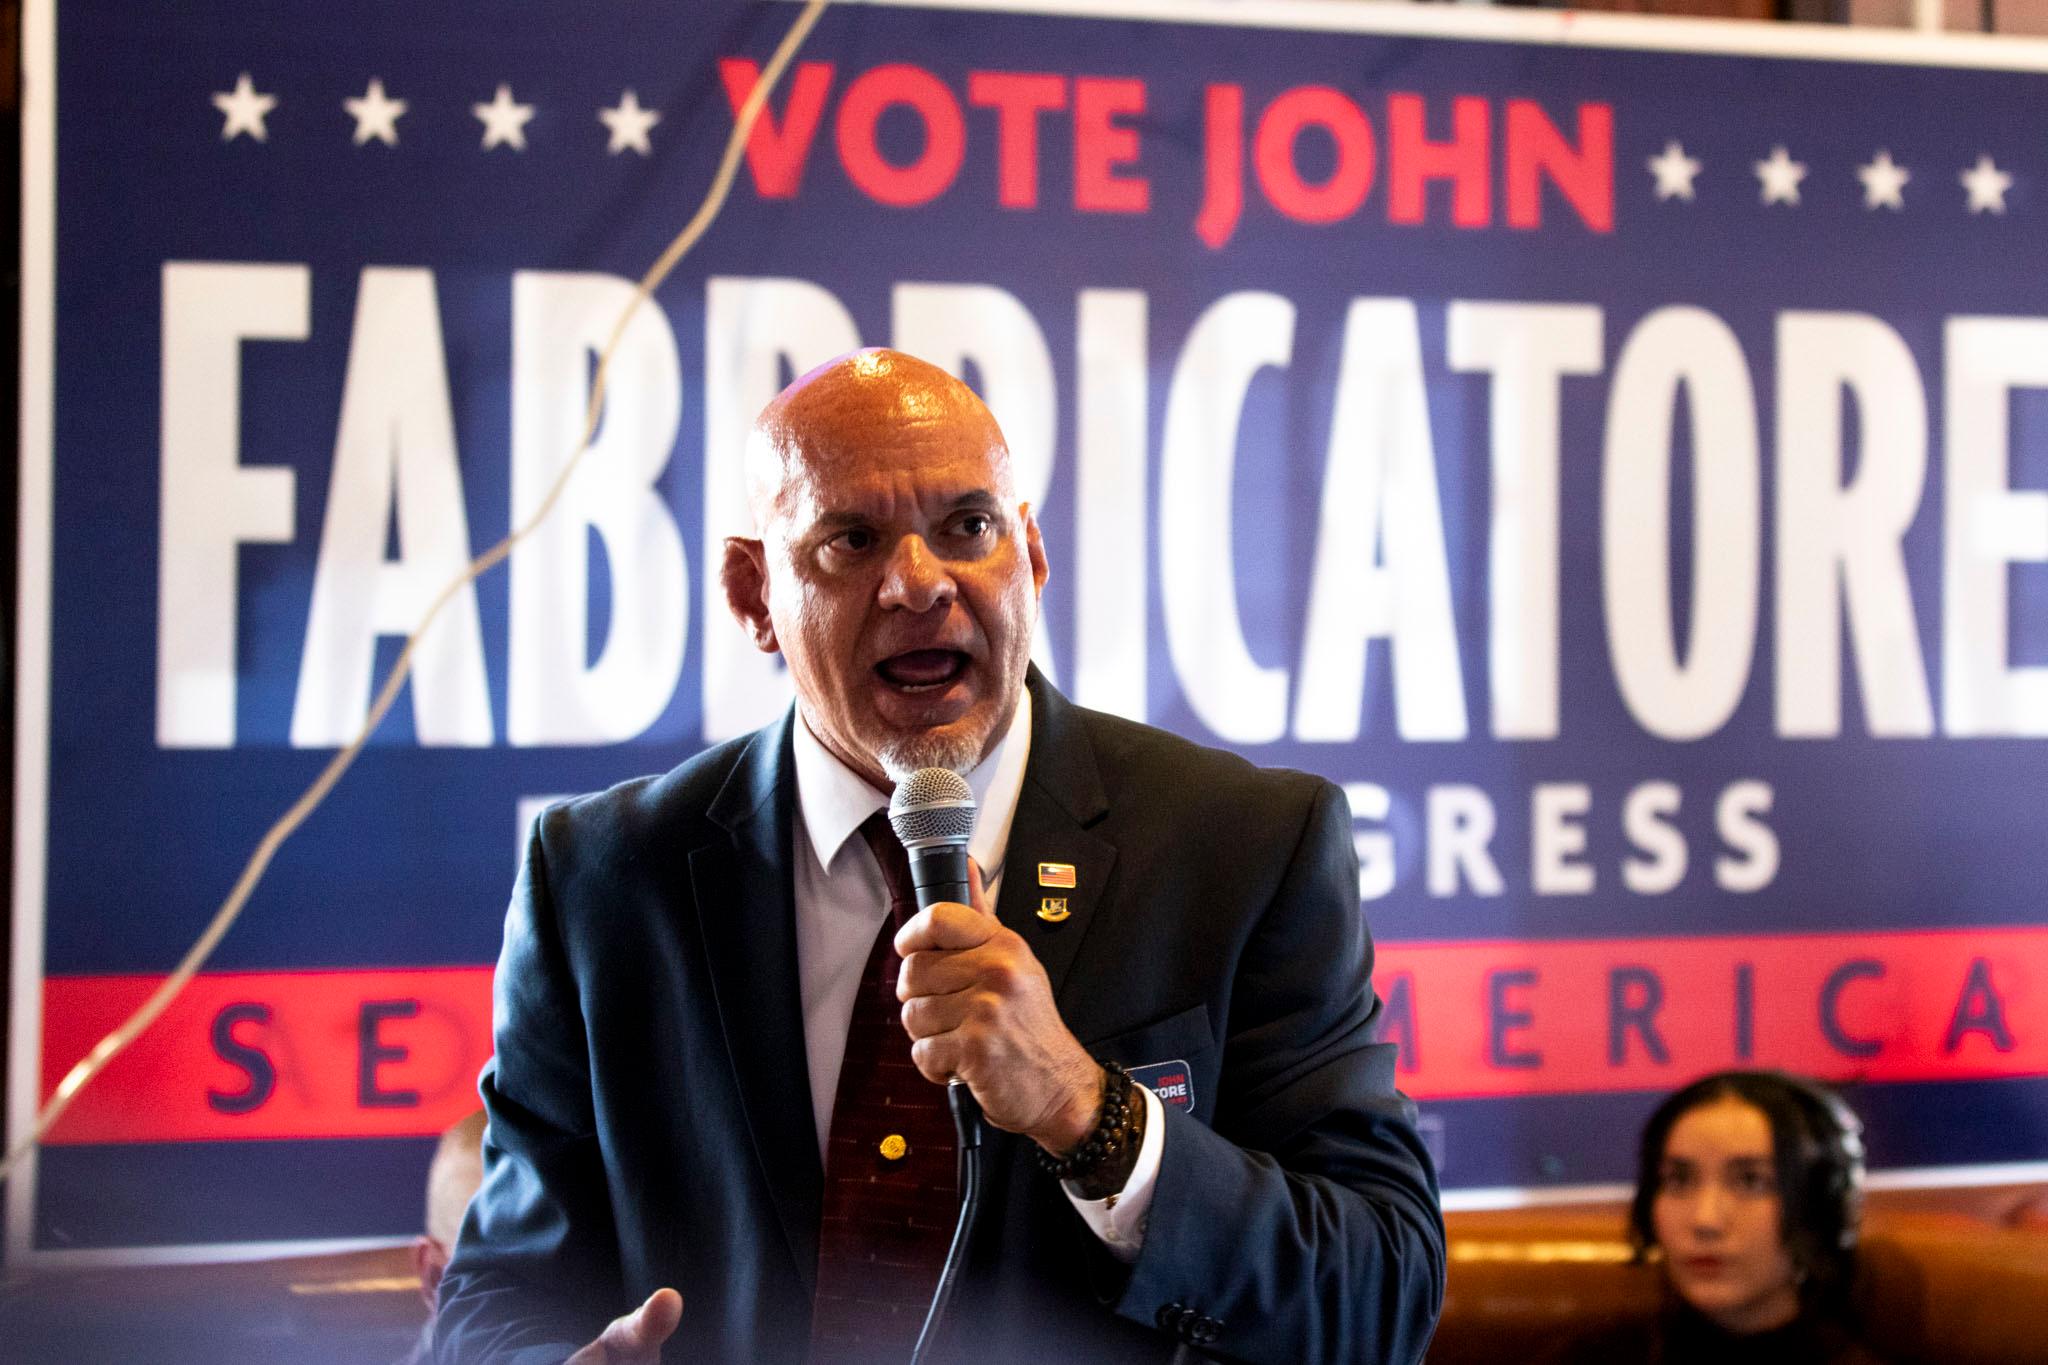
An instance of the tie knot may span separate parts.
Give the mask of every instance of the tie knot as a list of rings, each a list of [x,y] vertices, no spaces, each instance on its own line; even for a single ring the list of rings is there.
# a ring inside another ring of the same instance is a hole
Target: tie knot
[[[879,865],[890,900],[893,917],[899,925],[916,912],[916,901],[907,854],[884,811],[876,811],[861,824],[859,832],[873,853]]]

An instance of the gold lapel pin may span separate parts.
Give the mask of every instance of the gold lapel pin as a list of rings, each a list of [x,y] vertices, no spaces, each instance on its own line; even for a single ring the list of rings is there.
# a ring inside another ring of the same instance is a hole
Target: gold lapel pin
[[[1077,883],[1075,866],[1071,864],[1048,862],[1038,863],[1038,883],[1042,887],[1073,889]]]
[[[1068,906],[1068,899],[1063,897],[1057,898],[1047,897],[1042,899],[1037,915],[1040,919],[1049,923],[1058,923],[1067,919],[1071,913]]]

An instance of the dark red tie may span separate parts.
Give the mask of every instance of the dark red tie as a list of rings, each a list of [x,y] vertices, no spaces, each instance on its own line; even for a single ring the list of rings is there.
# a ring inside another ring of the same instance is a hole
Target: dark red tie
[[[942,1087],[926,1080],[913,1064],[895,993],[900,961],[892,946],[895,933],[917,911],[907,857],[882,812],[875,813],[859,829],[882,868],[892,907],[870,952],[852,1009],[829,1133],[811,1344],[810,1365],[901,1365],[911,1353],[940,1275],[957,1213],[954,1131]]]

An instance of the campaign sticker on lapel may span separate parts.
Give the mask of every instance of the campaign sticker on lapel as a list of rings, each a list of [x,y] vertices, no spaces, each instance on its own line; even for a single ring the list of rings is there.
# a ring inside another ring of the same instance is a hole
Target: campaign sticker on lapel
[[[1049,923],[1058,923],[1068,919],[1070,912],[1067,898],[1046,897],[1042,899],[1037,915],[1042,920]]]
[[[1077,885],[1075,865],[1063,863],[1042,862],[1038,866],[1038,882],[1041,887],[1072,889]]]
[[[1130,1079],[1151,1089],[1162,1103],[1186,1111],[1192,1108],[1192,1089],[1188,1065],[1183,1059],[1128,1069]]]

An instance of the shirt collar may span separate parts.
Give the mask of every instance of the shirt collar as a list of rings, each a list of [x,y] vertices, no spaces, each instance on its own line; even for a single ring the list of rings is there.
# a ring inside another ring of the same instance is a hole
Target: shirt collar
[[[888,798],[830,753],[811,731],[799,708],[793,739],[798,809],[820,866],[829,870],[842,848],[871,814],[888,809]],[[965,776],[977,802],[977,820],[968,850],[990,884],[998,879],[1029,756],[1032,712],[1029,689],[1021,689],[1012,720],[995,748]]]

